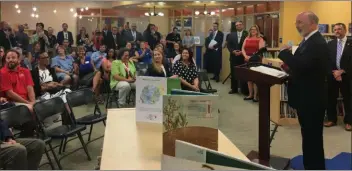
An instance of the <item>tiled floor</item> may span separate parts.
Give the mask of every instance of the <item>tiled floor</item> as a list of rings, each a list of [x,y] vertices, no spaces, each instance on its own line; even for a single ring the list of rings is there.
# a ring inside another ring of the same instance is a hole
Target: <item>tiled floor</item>
[[[212,82],[212,87],[218,89],[221,103],[219,103],[222,107],[219,124],[220,128],[223,132],[242,152],[246,154],[250,151],[258,148],[258,104],[250,102],[244,101],[242,96],[238,95],[229,95],[228,92],[230,85],[228,80],[225,85]],[[301,154],[301,145],[300,126],[294,126],[280,127],[272,143],[271,152],[273,154],[291,158],[297,155]],[[324,130],[324,144],[326,157],[333,157],[341,152],[351,152],[351,133],[344,131],[342,124],[336,127],[330,128]],[[96,157],[101,155],[101,151],[103,139],[101,139],[89,144],[88,148],[93,161],[88,161],[83,150],[81,150],[62,160],[62,165],[64,169],[93,170],[97,162]],[[94,127],[93,138],[104,134],[104,127],[102,123]],[[76,108],[75,113],[82,115],[86,112],[92,110],[91,106]],[[78,139],[71,142],[67,145],[67,151],[81,146]],[[44,167],[41,169],[49,169],[48,167]],[[83,138],[86,140],[87,136]]]

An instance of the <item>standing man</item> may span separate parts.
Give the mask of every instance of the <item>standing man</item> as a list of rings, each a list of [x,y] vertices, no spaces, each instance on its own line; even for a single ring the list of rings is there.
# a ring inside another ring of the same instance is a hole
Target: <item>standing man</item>
[[[288,87],[289,105],[297,110],[298,117],[301,128],[303,153],[303,162],[305,170],[325,170],[325,163],[323,143],[323,125],[327,100],[326,80],[328,72],[329,49],[325,39],[318,31],[318,25],[319,19],[313,12],[301,12],[296,18],[296,27],[303,39],[293,56],[289,46],[285,45],[279,54],[279,57],[284,63],[290,76]]]
[[[219,24],[216,22],[214,23],[213,24],[213,31],[211,37],[212,39],[210,40],[209,49],[213,55],[209,57],[213,64],[213,72],[214,76],[215,77],[211,78],[217,82],[221,81],[220,80],[219,75],[220,75],[220,71],[222,66],[222,47],[224,36],[224,34],[220,31],[218,29]],[[217,42],[215,44],[211,46],[212,42],[215,42],[213,41]]]
[[[345,125],[345,130],[352,131],[352,121],[350,101],[350,74],[351,68],[350,64],[352,59],[352,41],[347,39],[346,32],[346,25],[342,23],[336,23],[334,27],[334,32],[337,39],[332,40],[328,43],[330,52],[331,69],[329,74],[328,81],[328,107],[327,111],[328,121],[323,125],[327,127],[335,126],[337,121],[337,112],[336,107],[337,103],[337,99],[339,96],[339,89],[343,97],[343,101],[345,113],[344,121]]]
[[[243,29],[243,25],[242,21],[238,21],[236,22],[235,23],[235,31],[233,27],[232,26],[231,32],[228,36],[227,43],[227,47],[229,51],[230,55],[231,83],[231,90],[228,94],[233,94],[238,93],[238,80],[236,80],[235,72],[235,68],[233,67],[244,64],[244,56],[243,56],[241,51],[243,43],[245,39],[248,35],[248,32]],[[248,93],[248,89],[247,84],[246,82],[242,82],[240,87],[241,89],[241,93],[245,94]]]
[[[16,42],[18,47],[22,48],[23,50],[27,50],[29,43],[29,39],[28,35],[24,32],[24,27],[23,25],[19,25],[18,28],[18,32],[16,32],[15,36]]]
[[[143,42],[143,37],[141,33],[137,31],[137,28],[136,23],[132,23],[131,26],[131,30],[126,31],[126,40],[132,44],[135,48],[139,49],[140,43],[142,40]]]
[[[12,43],[10,39],[10,34],[11,34],[9,25],[8,24],[6,21],[1,21],[0,24],[0,46],[4,47],[5,51],[6,51],[12,48],[13,47]]]
[[[72,32],[68,31],[68,25],[67,23],[63,23],[62,25],[63,31],[58,32],[57,37],[57,42],[59,45],[63,45],[63,41],[67,39],[69,42],[69,47],[71,47],[71,46],[74,42],[72,34]]]
[[[181,37],[179,33],[178,34],[178,29],[175,27],[174,27],[172,32],[167,35],[166,38],[167,46],[168,52],[172,52],[174,49],[174,44],[176,43],[180,44],[181,42]]]

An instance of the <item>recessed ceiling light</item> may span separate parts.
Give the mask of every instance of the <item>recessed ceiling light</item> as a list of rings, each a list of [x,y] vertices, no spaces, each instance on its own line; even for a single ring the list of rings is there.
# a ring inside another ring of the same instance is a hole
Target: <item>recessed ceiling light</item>
[[[71,7],[70,12],[73,12],[73,8],[72,9]]]
[[[20,7],[19,6],[18,4],[15,4],[15,7],[16,9]]]
[[[21,13],[21,10],[19,9],[18,8],[17,13]]]
[[[238,4],[243,2],[240,1],[237,2]]]
[[[200,3],[200,1],[195,1],[196,3]]]
[[[210,1],[211,3],[215,3],[215,1]]]
[[[32,8],[34,12],[35,11],[38,9],[35,7]]]
[[[149,6],[150,4],[151,3],[147,3],[145,4]]]
[[[85,10],[88,10],[90,8],[86,7],[85,6]]]
[[[55,13],[58,11],[56,9],[52,11]]]
[[[37,14],[34,16],[37,18],[40,16]]]

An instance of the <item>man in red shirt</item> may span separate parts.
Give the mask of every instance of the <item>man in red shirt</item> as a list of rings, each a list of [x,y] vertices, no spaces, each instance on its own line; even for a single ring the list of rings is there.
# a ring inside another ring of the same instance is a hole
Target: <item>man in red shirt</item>
[[[35,102],[35,94],[33,88],[34,84],[29,70],[20,66],[20,53],[15,50],[10,50],[5,54],[6,65],[0,71],[0,92],[4,93],[6,98],[11,101],[18,105],[26,105],[32,113],[33,111],[33,105]]]

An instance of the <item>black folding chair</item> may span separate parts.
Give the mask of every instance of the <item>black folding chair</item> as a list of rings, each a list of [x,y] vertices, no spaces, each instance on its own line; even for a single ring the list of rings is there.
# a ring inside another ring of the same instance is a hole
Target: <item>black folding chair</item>
[[[33,122],[33,118],[31,113],[27,107],[28,106],[21,105],[20,106],[16,106],[2,110],[0,112],[0,116],[1,120],[7,123],[9,127],[20,127],[24,124],[31,122]],[[40,138],[44,141],[46,145],[48,145],[56,162],[60,170],[62,169],[55,152],[52,147],[51,142],[52,139],[49,137],[41,136],[37,137]],[[47,157],[48,161],[48,162],[42,164],[40,167],[44,165],[48,164],[51,166],[52,170],[55,170],[55,168],[47,149],[45,147],[45,153]]]
[[[77,135],[82,145],[82,147],[74,150],[60,157],[58,162],[60,163],[61,160],[71,154],[83,148],[90,162],[91,158],[87,149],[81,133],[83,131],[86,129],[86,125],[78,125],[75,123],[67,110],[65,105],[61,97],[56,97],[51,99],[38,102],[34,105],[34,110],[38,120],[40,124],[40,127],[45,135],[54,139],[60,139],[61,141],[60,145],[53,148],[61,147],[59,149],[59,155],[63,147],[63,143],[67,141],[68,138]],[[43,121],[48,118],[57,114],[61,114],[63,119],[63,123],[65,122],[64,120],[68,120],[66,125],[61,125],[57,127],[53,128],[45,128]]]
[[[94,94],[90,89],[86,88],[87,89],[82,89],[68,93],[66,96],[67,101],[70,108],[71,114],[72,117],[76,124],[81,125],[90,125],[90,129],[87,144],[96,140],[103,137],[104,136],[101,136],[92,140],[91,141],[91,136],[93,128],[93,125],[100,122],[103,122],[104,126],[106,125],[105,121],[106,121],[107,116],[106,112],[104,115],[101,111],[95,98]],[[87,114],[84,116],[80,118],[76,118],[72,108],[76,107],[81,106],[89,104],[90,103],[94,103],[95,105],[94,112],[92,113]]]
[[[217,92],[217,90],[212,88],[209,77],[208,76],[206,72],[207,71],[202,70],[198,72],[198,73],[199,84],[200,92],[205,93],[207,93],[212,94]],[[204,85],[205,87],[203,88],[202,86]]]

